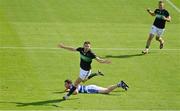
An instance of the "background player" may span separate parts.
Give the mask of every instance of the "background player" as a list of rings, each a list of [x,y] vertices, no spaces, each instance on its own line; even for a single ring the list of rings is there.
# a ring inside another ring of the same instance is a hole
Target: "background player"
[[[171,18],[168,11],[164,8],[164,3],[163,1],[159,1],[158,6],[160,7],[154,11],[155,12],[151,11],[148,7],[147,11],[150,15],[155,16],[156,16],[156,17],[152,26],[149,36],[147,40],[146,46],[144,50],[141,52],[145,54],[148,53],[151,42],[155,34],[156,34],[156,40],[159,41],[160,45],[160,49],[162,49],[164,45],[164,39],[163,41],[162,36],[165,30],[165,27],[166,21],[169,22],[171,21]]]

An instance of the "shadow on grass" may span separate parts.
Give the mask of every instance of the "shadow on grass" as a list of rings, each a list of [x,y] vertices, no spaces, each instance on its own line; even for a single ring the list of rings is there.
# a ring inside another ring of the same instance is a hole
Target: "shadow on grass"
[[[127,58],[134,57],[143,56],[145,54],[132,54],[130,55],[106,55],[105,58]]]
[[[121,92],[128,92],[124,90],[118,90],[114,91],[111,91],[116,93],[103,94],[99,93],[92,93],[91,95],[97,95],[97,94],[111,96],[120,96],[121,94]],[[55,94],[64,93],[62,92],[52,92]],[[85,94],[90,95],[88,93],[80,93],[78,94],[87,95]]]
[[[60,103],[64,101],[75,100],[79,98],[71,98],[67,100],[59,99],[52,100],[40,101],[26,103],[20,102],[4,102],[0,101],[0,103],[11,103],[16,104],[17,107],[33,106],[40,106],[38,105],[42,106],[40,105],[47,106],[60,107],[54,103]]]
[[[114,91],[111,91],[115,93],[104,94],[102,95],[113,96],[119,96],[123,93],[121,92],[125,93],[123,92],[128,92],[124,90],[118,90]]]
[[[64,91],[59,91],[55,92],[52,93],[56,94],[61,94],[66,92]]]
[[[114,92],[128,92],[124,90],[114,90],[116,91],[111,91]]]

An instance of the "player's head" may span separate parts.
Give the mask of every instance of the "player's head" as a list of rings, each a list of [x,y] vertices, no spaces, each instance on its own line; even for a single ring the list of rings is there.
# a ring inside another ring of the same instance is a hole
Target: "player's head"
[[[90,42],[89,41],[85,41],[83,45],[85,53],[86,52],[88,52],[90,50],[91,46]]]
[[[164,9],[164,4],[163,0],[160,0],[158,4],[159,5],[159,9],[162,9],[160,10]]]
[[[66,89],[70,89],[71,84],[72,86],[72,81],[68,79],[67,78],[64,82],[64,87],[65,85]]]

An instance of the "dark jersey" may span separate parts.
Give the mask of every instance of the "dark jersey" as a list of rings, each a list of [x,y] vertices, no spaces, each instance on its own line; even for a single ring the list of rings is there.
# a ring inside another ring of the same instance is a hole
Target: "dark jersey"
[[[80,60],[81,58],[80,63],[80,67],[84,70],[89,71],[91,68],[92,59],[96,58],[96,56],[90,49],[88,52],[84,52],[84,48],[80,47],[76,49],[79,53],[80,51]]]
[[[163,29],[165,28],[165,24],[166,22],[163,18],[163,16],[168,17],[169,15],[168,11],[164,9],[162,10],[158,9],[157,8],[154,12],[156,16],[156,17],[153,24],[155,26],[158,28]]]

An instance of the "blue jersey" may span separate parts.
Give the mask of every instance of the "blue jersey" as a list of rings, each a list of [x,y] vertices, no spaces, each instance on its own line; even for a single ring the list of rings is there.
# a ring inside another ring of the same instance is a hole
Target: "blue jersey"
[[[78,88],[78,92],[81,93],[99,93],[99,89],[100,91],[101,89],[102,88],[95,85],[86,85],[88,86],[79,85]]]

